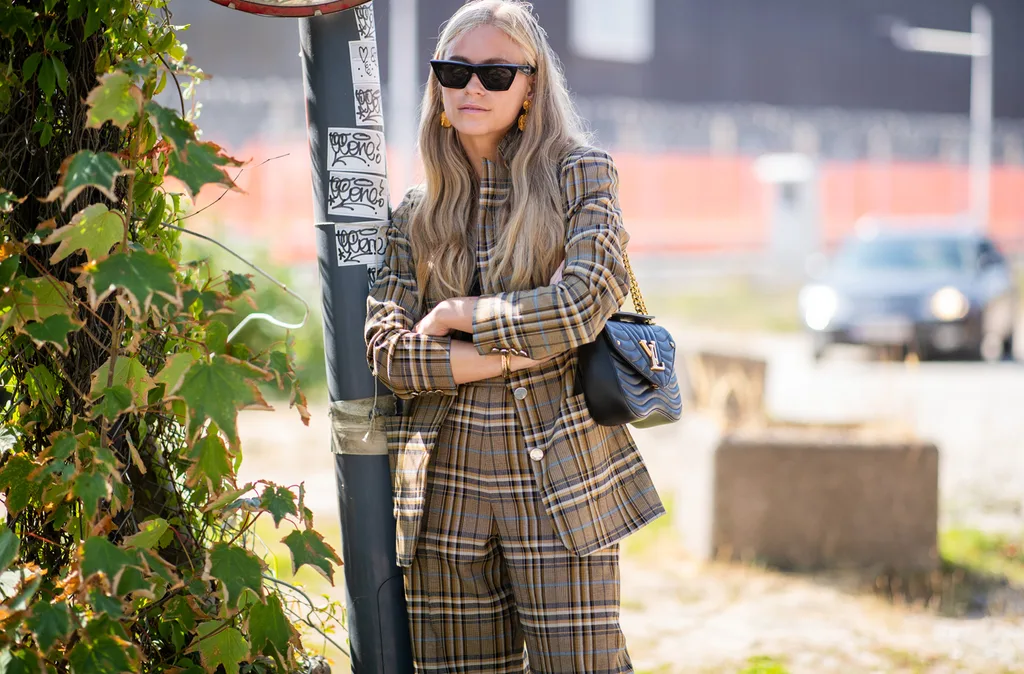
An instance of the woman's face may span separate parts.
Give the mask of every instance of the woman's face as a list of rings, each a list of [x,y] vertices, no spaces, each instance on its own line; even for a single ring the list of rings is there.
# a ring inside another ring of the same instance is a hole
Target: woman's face
[[[443,105],[446,114],[452,125],[461,135],[486,137],[493,136],[496,143],[517,120],[522,108],[523,102],[532,96],[532,77],[518,71],[508,91],[488,91],[474,73],[465,89],[441,88]],[[471,29],[451,44],[444,58],[473,64],[492,63],[527,64],[526,57],[522,49],[500,29],[486,25]]]

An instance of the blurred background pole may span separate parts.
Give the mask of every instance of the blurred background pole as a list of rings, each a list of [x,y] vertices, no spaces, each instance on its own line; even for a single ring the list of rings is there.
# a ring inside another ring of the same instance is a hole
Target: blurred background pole
[[[300,19],[300,42],[313,180],[314,206],[332,425],[332,449],[335,453],[352,669],[356,674],[405,674],[413,671],[401,569],[396,564],[394,521],[388,455],[380,415],[394,413],[394,398],[376,382],[366,365],[363,329],[368,289],[383,254],[383,227],[389,216],[387,182],[384,172],[383,118],[372,2],[348,11]]]
[[[993,41],[992,20],[990,12],[983,5],[975,5],[972,9],[972,30],[974,46],[972,57],[971,96],[970,118],[971,122],[970,157],[971,204],[976,226],[987,229],[990,210],[991,188],[991,164],[993,121]]]
[[[388,0],[388,112],[388,144],[391,151],[389,173],[394,184],[410,186],[413,182],[413,153],[416,142],[420,83],[417,71],[418,59],[418,42],[417,29],[418,21],[417,0]]]
[[[991,12],[984,6],[979,4],[972,7],[972,30],[967,32],[911,27],[901,21],[894,21],[890,27],[890,35],[895,45],[903,50],[966,56],[972,57],[970,108],[969,170],[970,174],[970,213],[973,225],[983,231],[987,229],[990,214],[993,119],[993,32]]]

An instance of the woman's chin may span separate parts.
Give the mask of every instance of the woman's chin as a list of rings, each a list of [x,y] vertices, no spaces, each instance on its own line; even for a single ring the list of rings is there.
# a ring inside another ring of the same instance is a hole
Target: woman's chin
[[[469,119],[463,118],[457,123],[456,127],[462,136],[479,137],[490,137],[503,135],[504,131],[500,125],[496,125],[493,120],[475,119]]]

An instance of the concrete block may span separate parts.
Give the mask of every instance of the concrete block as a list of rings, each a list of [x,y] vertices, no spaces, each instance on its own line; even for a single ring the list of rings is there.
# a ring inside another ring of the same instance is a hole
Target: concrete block
[[[766,430],[735,433],[722,437],[714,447],[698,448],[688,465],[694,471],[677,494],[676,521],[686,547],[699,558],[761,561],[787,569],[857,568],[930,569],[937,567],[938,491],[938,449],[932,444],[915,440],[903,441],[806,430]]]

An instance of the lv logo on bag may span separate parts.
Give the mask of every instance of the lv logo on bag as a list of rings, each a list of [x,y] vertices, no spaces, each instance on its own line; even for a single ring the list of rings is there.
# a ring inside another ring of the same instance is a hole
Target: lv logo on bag
[[[657,342],[653,340],[649,341],[639,340],[639,345],[651,360],[651,371],[664,371],[665,367],[659,360],[657,350]]]

